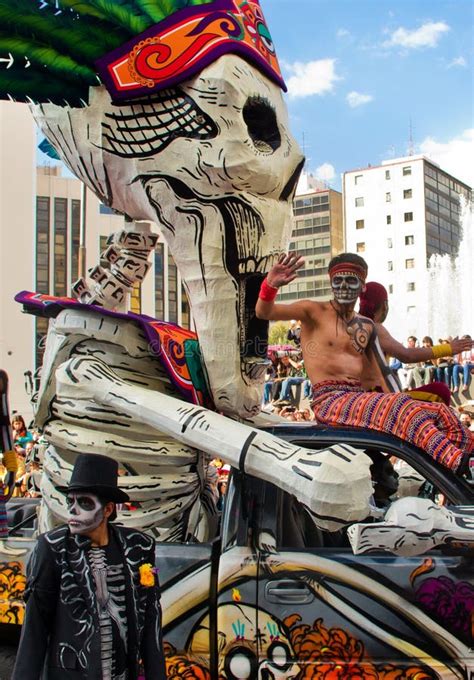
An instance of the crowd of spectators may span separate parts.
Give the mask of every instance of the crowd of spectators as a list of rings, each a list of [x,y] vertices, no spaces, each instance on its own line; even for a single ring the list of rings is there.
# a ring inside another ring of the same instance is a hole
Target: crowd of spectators
[[[41,439],[40,434],[36,429],[27,427],[23,417],[16,413],[11,419],[13,447],[17,457],[18,469],[15,480],[15,488],[13,493],[13,497],[27,497],[34,498],[41,497],[40,482],[42,473],[41,454]],[[3,482],[6,472],[4,466],[0,462],[0,478]]]
[[[270,411],[291,421],[300,422],[315,419],[309,404],[311,396],[311,384],[306,374],[300,348],[300,321],[291,321],[287,334],[288,345],[274,346],[269,353],[271,363],[266,374],[262,407],[264,411]],[[403,390],[416,389],[435,381],[443,383],[448,387],[452,395],[468,397],[474,369],[474,349],[454,356],[429,360],[421,363],[403,364],[397,360],[391,360],[390,366],[398,375]],[[422,347],[433,347],[434,343],[432,337],[426,336],[421,339]],[[420,341],[414,336],[408,336],[407,347],[418,347]],[[449,343],[452,338],[438,339],[437,344]],[[465,412],[465,419],[471,417]],[[466,334],[463,338],[472,337]],[[462,406],[460,412],[462,416]]]
[[[407,390],[420,387],[424,384],[436,381],[446,384],[452,394],[468,395],[474,369],[474,349],[454,356],[450,356],[414,364],[402,364],[396,361],[391,362],[392,369],[397,371],[403,389]],[[407,347],[418,347],[418,339],[414,336],[409,336],[407,340]],[[425,336],[421,341],[423,347],[433,347],[434,343],[431,337]],[[449,343],[451,338],[437,340],[437,344]],[[467,334],[461,337],[470,339],[471,335]]]

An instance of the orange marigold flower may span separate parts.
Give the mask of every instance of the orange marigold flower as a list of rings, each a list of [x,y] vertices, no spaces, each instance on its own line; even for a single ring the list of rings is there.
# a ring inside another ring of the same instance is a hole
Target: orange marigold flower
[[[140,584],[146,587],[154,587],[156,578],[155,580],[156,569],[151,563],[146,563],[139,566]]]

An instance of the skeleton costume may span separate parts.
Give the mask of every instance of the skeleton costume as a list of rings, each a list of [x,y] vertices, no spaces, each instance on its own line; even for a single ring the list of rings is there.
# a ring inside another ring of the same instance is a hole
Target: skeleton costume
[[[63,526],[40,536],[28,564],[25,619],[12,680],[80,680],[136,680],[141,674],[154,680],[166,680],[161,638],[161,614],[157,579],[152,573],[151,580],[144,581],[142,575],[143,566],[151,572],[155,561],[155,548],[153,539],[138,531],[108,524],[108,545],[95,547],[84,533],[96,528],[103,520],[103,503],[98,499],[111,496],[115,502],[126,500],[124,492],[107,484],[107,480],[117,476],[117,461],[95,454],[82,454],[77,459],[68,489],[69,527]]]

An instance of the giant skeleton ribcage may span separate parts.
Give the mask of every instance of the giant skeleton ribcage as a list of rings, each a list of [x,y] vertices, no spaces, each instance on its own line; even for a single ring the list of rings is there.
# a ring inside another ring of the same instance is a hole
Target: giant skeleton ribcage
[[[76,454],[83,452],[100,453],[114,457],[129,474],[118,481],[138,508],[122,510],[120,518],[125,525],[151,531],[161,540],[183,540],[191,536],[201,540],[206,538],[208,521],[214,513],[212,494],[206,473],[208,456],[220,456],[231,465],[274,484],[297,497],[309,510],[317,526],[331,531],[372,514],[369,502],[372,492],[369,468],[371,460],[363,453],[341,443],[319,451],[299,447],[270,434],[178,398],[158,360],[151,351],[144,336],[134,322],[104,315],[96,310],[63,310],[50,325],[39,391],[36,420],[49,442],[44,462],[43,503],[40,529],[45,530],[55,523],[65,521],[67,516],[64,497],[56,488],[67,484]]]
[[[137,412],[135,417],[116,408],[100,405],[91,396],[63,395],[56,379],[56,368],[72,358],[94,358],[103,363],[128,384],[147,389],[152,393],[162,393],[176,396],[176,391],[158,360],[150,351],[145,337],[133,323],[89,312],[64,311],[50,324],[37,409],[36,419],[49,443],[44,459],[43,504],[40,523],[43,530],[65,521],[67,514],[63,495],[55,488],[68,482],[76,454],[84,452],[102,453],[117,459],[126,475],[120,478],[119,484],[129,495],[136,509],[121,508],[120,520],[127,526],[151,530],[161,540],[182,540],[189,534],[206,532],[202,511],[211,516],[215,513],[210,488],[206,481],[206,459],[195,449],[159,432],[145,424]]]

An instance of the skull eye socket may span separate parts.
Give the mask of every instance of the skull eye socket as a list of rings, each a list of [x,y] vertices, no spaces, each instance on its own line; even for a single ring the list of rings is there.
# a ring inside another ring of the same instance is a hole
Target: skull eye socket
[[[266,153],[271,153],[277,150],[281,144],[281,137],[275,111],[268,101],[263,98],[257,97],[253,97],[248,99],[243,108],[243,117],[248,130],[249,135],[255,147],[260,151]]]
[[[287,645],[279,641],[276,641],[270,645],[267,653],[269,662],[276,668],[277,668],[281,671],[285,671],[289,669],[292,665],[292,661],[290,651]]]
[[[226,657],[224,666],[226,677],[230,680],[249,680],[256,677],[258,666],[256,655],[247,647],[239,646],[233,648]]]

